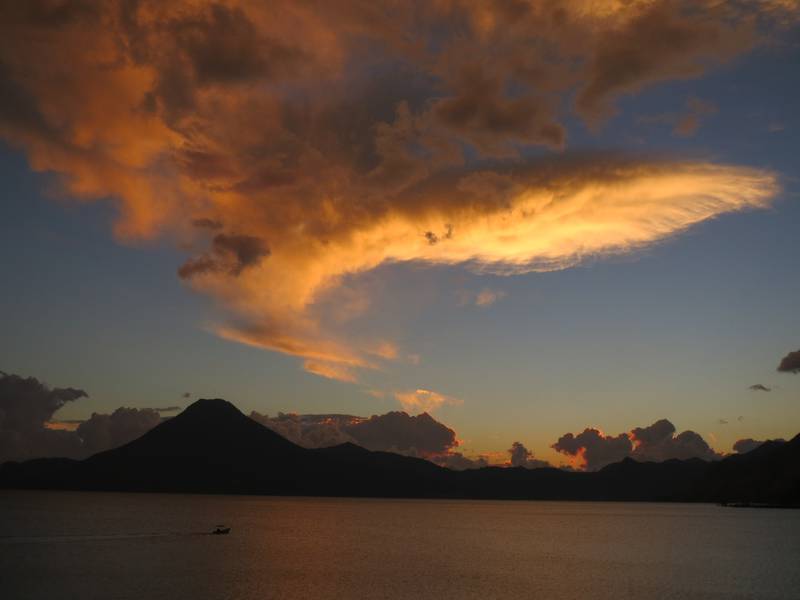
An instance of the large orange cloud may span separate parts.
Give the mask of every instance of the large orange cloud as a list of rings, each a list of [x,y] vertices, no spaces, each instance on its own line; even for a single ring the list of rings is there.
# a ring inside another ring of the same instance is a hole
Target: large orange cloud
[[[572,110],[594,125],[614,111],[614,98],[666,79],[696,77],[706,69],[752,47],[766,31],[796,17],[796,2],[554,1],[317,2],[234,0],[207,2],[0,0],[0,136],[27,152],[32,168],[61,174],[64,192],[80,200],[113,199],[121,207],[115,233],[124,240],[168,234],[196,253],[178,271],[191,286],[216,298],[230,318],[214,329],[226,338],[302,357],[307,371],[352,382],[358,371],[406,356],[389,338],[343,335],[342,326],[369,308],[369,298],[341,287],[344,280],[394,261],[465,266],[475,271],[511,274],[566,268],[590,256],[627,252],[654,243],[722,213],[766,206],[778,189],[773,173],[739,167],[673,160],[593,156],[524,161],[525,146],[563,150],[569,143],[562,116]]]

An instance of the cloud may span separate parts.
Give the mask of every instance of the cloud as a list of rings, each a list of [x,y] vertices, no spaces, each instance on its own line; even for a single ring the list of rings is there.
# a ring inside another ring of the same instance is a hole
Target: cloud
[[[778,372],[796,373],[800,373],[800,350],[796,351],[790,352],[782,359],[777,369]]]
[[[639,117],[636,122],[647,124],[651,123],[662,124],[666,124],[671,126],[673,135],[683,137],[690,137],[694,135],[701,125],[703,120],[707,117],[716,113],[718,109],[714,103],[692,96],[687,100],[684,112],[680,113],[667,113],[650,116]]]
[[[424,389],[418,389],[411,391],[399,391],[394,393],[395,398],[403,407],[408,412],[421,412],[425,413],[434,411],[439,408],[446,405],[456,406],[464,404],[462,400],[433,391]]]
[[[505,297],[506,295],[505,291],[499,290],[495,291],[488,288],[483,288],[477,295],[475,299],[475,306],[484,307],[492,305],[497,301]]]
[[[700,458],[706,460],[715,460],[721,458],[721,455],[713,450],[698,433],[688,430],[674,436],[676,430],[673,424],[664,418],[649,426],[642,428],[638,427],[633,429],[629,434],[634,447],[631,457],[640,461],[650,461],[659,462],[671,459],[679,459]]]
[[[646,427],[637,427],[628,433],[622,433],[616,436],[608,436],[596,428],[588,428],[578,435],[567,433],[551,446],[555,450],[573,458],[573,467],[582,468],[593,471],[628,457],[641,461],[659,462],[671,459],[679,459],[700,458],[706,460],[716,460],[722,456],[712,449],[699,434],[690,430],[675,435],[676,428],[669,420],[662,419]]]
[[[23,378],[17,375],[0,372],[0,428],[18,431],[31,431],[40,428],[44,422],[48,421],[54,413],[67,403],[89,396],[84,390],[75,388],[51,388],[34,377]]]
[[[434,455],[427,458],[440,466],[454,470],[466,470],[483,468],[489,466],[489,460],[484,456],[479,456],[472,458],[466,456],[459,452],[449,452],[445,454]]]
[[[233,276],[239,276],[245,268],[253,266],[270,253],[263,240],[253,236],[243,235],[233,235],[220,233],[213,237],[211,251],[199,257],[191,259],[179,268],[178,273],[181,278],[186,279],[201,276],[205,274],[221,272]]]
[[[771,388],[766,386],[762,384],[754,384],[748,387],[748,389],[754,391],[759,391],[770,392]]]
[[[175,412],[179,411],[183,407],[175,406],[170,406],[166,407],[159,407],[151,409],[160,413],[165,412]]]
[[[277,417],[273,417],[253,411],[249,416],[254,420],[262,424],[291,441],[301,446],[308,448],[328,447],[346,443],[356,443],[355,439],[346,432],[346,427],[351,424],[359,422],[361,418],[348,415],[303,415],[279,413]]]
[[[335,362],[331,362],[312,360],[305,360],[304,365],[305,371],[327,378],[347,382],[356,382],[357,378],[354,372],[348,367]]]
[[[98,452],[122,445],[138,437],[162,421],[159,411],[169,412],[180,408],[152,409],[118,408],[111,415],[94,413],[88,420],[54,420],[53,415],[66,404],[89,396],[84,390],[75,388],[51,388],[33,377],[24,378],[17,375],[0,373],[0,463],[10,460],[22,460],[50,456],[82,458]]]
[[[76,431],[82,442],[82,455],[86,456],[123,445],[139,437],[160,423],[162,419],[158,410],[147,408],[142,409],[121,407],[108,414],[93,413],[90,418],[79,425]]]
[[[341,414],[303,415],[279,413],[275,418],[253,411],[250,417],[297,444],[307,448],[327,447],[349,442],[374,451],[384,451],[424,458],[438,465],[455,470],[478,469],[489,465],[488,455],[469,456],[455,450],[459,445],[455,431],[425,413],[415,416],[396,411],[367,418]],[[531,469],[549,465],[543,461],[536,460],[529,454],[528,462],[521,465]]]
[[[673,129],[673,134],[684,137],[689,137],[695,134],[701,123],[702,119],[716,113],[718,109],[714,103],[694,97],[690,97],[686,104],[687,111],[676,122]]]
[[[591,472],[612,463],[617,462],[630,455],[633,446],[627,434],[620,434],[616,437],[608,436],[596,428],[588,428],[578,435],[568,433],[560,437],[551,447],[558,452],[571,456],[574,460],[573,467],[583,468]]]
[[[384,332],[353,333],[339,326],[337,296],[344,283],[388,263],[455,265],[478,272],[509,275],[568,268],[593,257],[637,251],[724,213],[767,207],[779,189],[774,173],[695,160],[571,154],[564,117],[574,104],[582,118],[595,124],[613,113],[616,98],[661,81],[692,77],[754,46],[761,27],[773,33],[795,10],[794,6],[758,3],[651,0],[640,2],[506,2],[364,3],[354,0],[310,5],[289,1],[141,2],[0,2],[0,137],[26,153],[32,169],[56,173],[64,193],[81,201],[113,200],[121,211],[114,232],[122,241],[166,236],[191,254],[177,272],[189,287],[215,298],[226,317],[213,330],[226,339],[299,357],[310,372],[352,381],[362,369],[380,369],[399,357],[372,354]],[[559,151],[556,159],[528,159],[530,146]],[[352,304],[368,311],[368,300]]]
[[[532,452],[527,449],[521,442],[514,442],[508,451],[510,456],[509,461],[509,465],[512,467],[521,467],[529,469],[545,468],[553,466],[546,461],[535,459]]]
[[[765,442],[762,440],[755,440],[751,438],[747,438],[745,439],[741,439],[736,441],[733,446],[733,450],[737,453],[743,454],[755,449]]]
[[[274,418],[253,411],[250,417],[297,444],[309,448],[326,447],[348,442],[376,451],[387,451],[429,458],[436,457],[440,461],[448,460],[447,456],[458,444],[454,431],[425,413],[415,416],[396,411],[367,418],[340,414],[313,415],[279,414]]]
[[[507,296],[506,292],[502,290],[497,290],[485,287],[478,291],[462,290],[458,291],[458,302],[459,306],[473,305],[482,308],[490,306]]]
[[[755,440],[751,438],[744,438],[736,441],[733,446],[734,452],[741,454],[754,450],[766,442],[768,440]],[[780,442],[786,442],[781,437],[771,441]]]
[[[615,29],[601,33],[592,54],[588,79],[579,92],[575,102],[579,112],[592,122],[614,114],[613,98],[621,94],[636,92],[657,81],[700,77],[710,65],[725,61],[749,48],[755,40],[755,32],[749,19],[729,19],[735,9],[734,3],[706,4],[703,10],[693,10],[697,4],[678,1],[672,2],[651,2],[631,3],[629,11],[622,15]]]
[[[346,431],[361,445],[369,449],[407,451],[413,449],[421,456],[446,453],[458,445],[454,431],[436,420],[427,413],[411,416],[403,412],[394,412],[373,416],[349,427]]]
[[[80,450],[80,442],[70,431],[59,429],[50,429],[45,426],[55,413],[66,404],[88,396],[84,390],[73,388],[51,388],[34,377],[25,378],[17,375],[0,372],[0,463],[10,460],[23,460],[40,456],[71,456]]]
[[[729,424],[727,423],[729,422],[725,419],[721,419],[723,418],[717,420],[718,424],[723,425]]]

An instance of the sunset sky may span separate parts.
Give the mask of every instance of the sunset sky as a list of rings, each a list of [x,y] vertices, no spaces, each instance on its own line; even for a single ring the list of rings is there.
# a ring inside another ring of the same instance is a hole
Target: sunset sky
[[[248,413],[338,413],[365,416],[396,410],[429,413],[455,431],[464,455],[504,453],[515,440],[554,465],[569,458],[550,447],[563,435],[594,427],[614,436],[666,419],[727,453],[738,439],[788,438],[800,432],[800,375],[776,370],[783,357],[800,348],[800,198],[800,4],[794,0],[623,0],[363,2],[44,1],[0,2],[0,246],[3,268],[0,313],[0,369],[89,393],[55,414],[64,421],[129,407],[185,406],[197,397],[224,397]]]

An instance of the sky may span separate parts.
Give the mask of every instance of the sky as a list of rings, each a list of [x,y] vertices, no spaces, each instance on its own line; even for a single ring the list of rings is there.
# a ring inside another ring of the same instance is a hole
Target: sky
[[[367,417],[393,411],[428,412],[455,432],[458,452],[469,456],[502,454],[516,441],[552,464],[573,460],[561,437],[590,427],[614,437],[668,418],[677,433],[691,429],[718,452],[730,452],[737,439],[789,438],[800,431],[800,376],[776,370],[782,358],[800,347],[798,131],[800,124],[800,5],[792,0],[728,1],[392,2],[73,2],[0,2],[0,178],[0,251],[4,257],[0,317],[0,370],[89,393],[59,409],[53,419],[78,420],[124,408],[184,406],[196,397],[224,397],[248,413],[337,413]]]

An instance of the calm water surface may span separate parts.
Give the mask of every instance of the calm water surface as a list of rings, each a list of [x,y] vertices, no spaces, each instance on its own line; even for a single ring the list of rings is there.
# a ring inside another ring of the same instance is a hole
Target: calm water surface
[[[575,599],[800,599],[800,511],[724,508],[710,505],[538,502],[384,500],[80,493],[0,492],[0,596],[5,599],[247,599],[443,599],[540,598],[544,600]],[[205,533],[222,522],[234,528],[229,536],[213,536]]]

